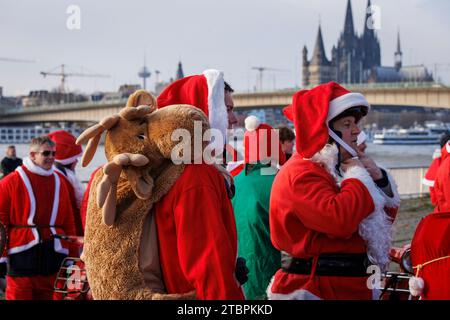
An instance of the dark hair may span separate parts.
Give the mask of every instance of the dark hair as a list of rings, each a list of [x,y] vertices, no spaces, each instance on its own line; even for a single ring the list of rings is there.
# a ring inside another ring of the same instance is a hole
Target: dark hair
[[[15,145],[10,145],[6,148],[9,149],[15,149]]]
[[[444,145],[450,140],[450,132],[446,131],[448,132],[446,132],[441,136],[440,143],[441,148],[445,146]]]
[[[280,126],[279,128],[278,126],[279,134],[279,138],[282,143],[286,141],[290,141],[295,140],[295,134],[293,130],[286,126]]]
[[[227,91],[231,93],[235,92],[234,91],[230,85],[225,81],[224,80],[225,90],[226,91]]]
[[[357,107],[352,107],[344,111],[335,117],[331,120],[330,119],[330,124],[331,124],[335,121],[345,117],[352,116],[356,119],[355,120],[356,123],[360,121],[363,116],[367,115],[367,110],[365,107],[355,106]]]
[[[49,146],[54,147],[56,146],[54,142],[52,141],[50,137],[46,136],[38,136],[40,137],[33,138],[31,141],[30,145],[30,149],[34,149],[39,148],[43,145],[46,144],[51,145]]]

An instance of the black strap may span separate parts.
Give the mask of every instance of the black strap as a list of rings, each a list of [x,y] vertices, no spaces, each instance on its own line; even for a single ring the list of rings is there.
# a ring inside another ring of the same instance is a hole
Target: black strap
[[[333,253],[331,254],[321,254],[318,258],[315,275],[320,276],[364,277],[368,277],[367,268],[370,264],[366,253],[357,254]],[[302,259],[293,257],[283,251],[281,254],[281,262],[282,270],[288,273],[307,275],[311,274],[313,263],[313,258],[307,259]]]

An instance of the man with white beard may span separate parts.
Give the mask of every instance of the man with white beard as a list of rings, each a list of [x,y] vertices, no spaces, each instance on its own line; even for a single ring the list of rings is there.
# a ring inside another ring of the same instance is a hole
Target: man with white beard
[[[389,261],[392,226],[399,204],[399,199],[395,183],[386,171],[379,168],[371,158],[357,149],[360,120],[368,113],[370,105],[362,94],[349,92],[334,81],[308,90],[302,90],[295,94],[290,109],[296,132],[296,152],[278,173],[273,184],[270,205],[270,220],[271,240],[275,247],[282,252],[281,267],[275,275],[268,289],[268,299],[373,299],[373,289],[368,283],[368,267],[375,264],[380,272],[386,271]]]

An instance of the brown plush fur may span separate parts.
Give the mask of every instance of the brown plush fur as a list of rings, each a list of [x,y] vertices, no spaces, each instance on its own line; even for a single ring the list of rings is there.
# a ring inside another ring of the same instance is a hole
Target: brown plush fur
[[[188,106],[176,105],[154,111],[137,119],[129,120],[122,117],[107,133],[105,144],[105,151],[108,161],[112,161],[116,155],[126,153],[145,155],[149,160],[148,164],[142,167],[124,166],[117,184],[116,216],[112,226],[107,226],[103,221],[102,209],[97,204],[98,188],[105,176],[104,170],[99,170],[95,176],[90,190],[85,235],[85,243],[82,257],[85,262],[89,281],[94,299],[195,299],[195,293],[179,294],[156,293],[146,286],[143,275],[139,268],[139,251],[143,225],[146,217],[151,211],[153,204],[161,199],[170,189],[183,172],[184,165],[174,165],[170,159],[171,151],[178,142],[171,141],[171,131],[180,128],[187,129],[193,138],[194,120],[202,121],[202,133],[209,127],[207,118],[199,109]],[[147,93],[140,91],[129,97],[127,108],[137,107],[140,103],[154,104],[156,100]],[[146,199],[136,196],[139,179],[144,176],[153,186],[150,197]]]

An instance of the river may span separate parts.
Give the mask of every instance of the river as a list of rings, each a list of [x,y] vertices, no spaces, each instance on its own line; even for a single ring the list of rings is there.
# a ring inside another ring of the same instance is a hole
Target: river
[[[431,163],[434,150],[439,146],[437,145],[415,145],[411,146],[407,145],[377,145],[370,143],[368,143],[367,153],[380,165],[386,168],[401,167],[427,167]],[[79,177],[82,181],[87,181],[94,169],[106,162],[106,159],[104,153],[104,147],[100,145],[91,163],[85,168],[81,167],[81,163],[78,163],[76,170]],[[22,158],[28,155],[28,145],[22,144],[16,144],[17,156]],[[6,149],[7,145],[0,144],[0,152],[4,153]],[[242,146],[242,142],[237,144]],[[240,151],[243,151],[241,146]]]

